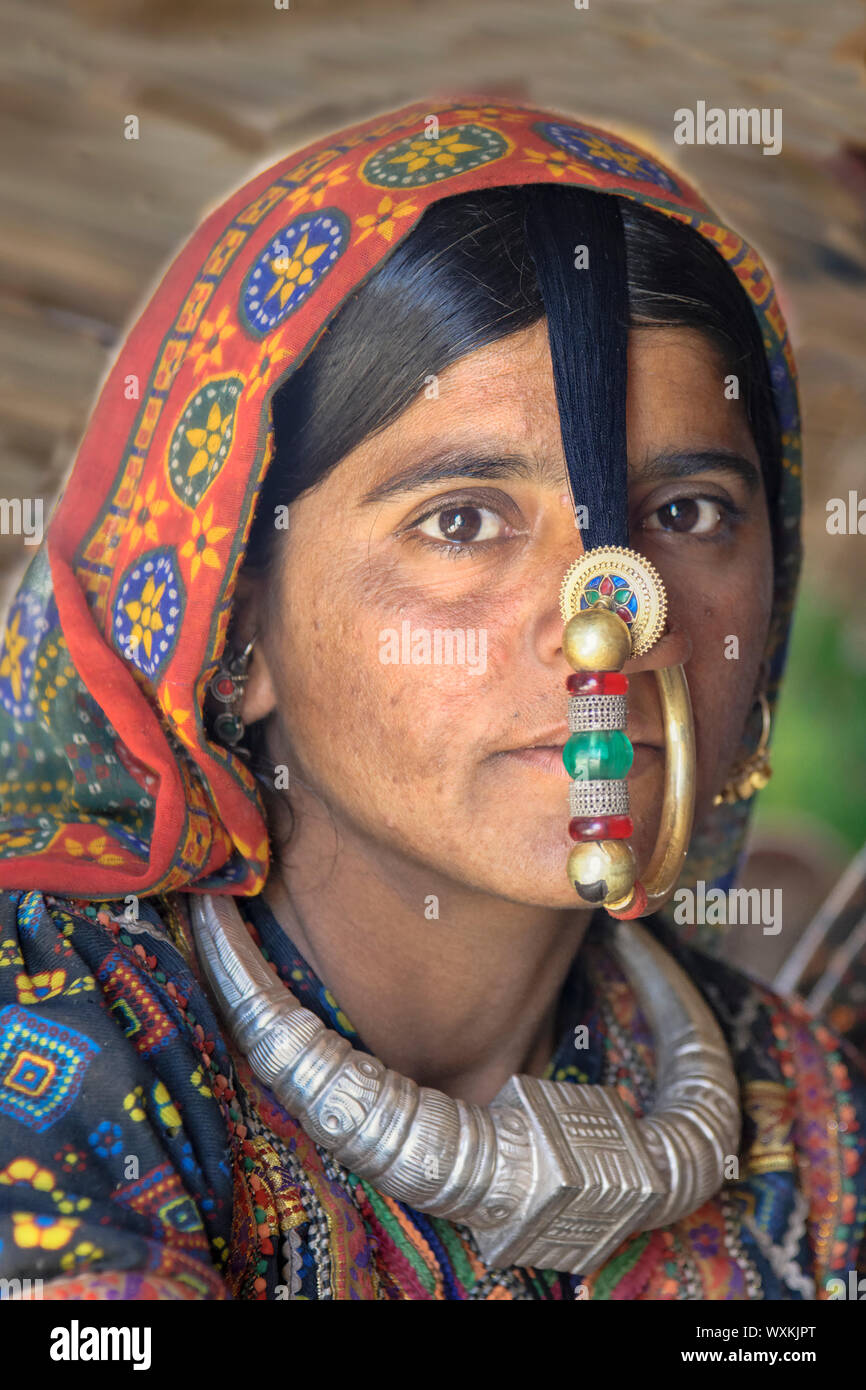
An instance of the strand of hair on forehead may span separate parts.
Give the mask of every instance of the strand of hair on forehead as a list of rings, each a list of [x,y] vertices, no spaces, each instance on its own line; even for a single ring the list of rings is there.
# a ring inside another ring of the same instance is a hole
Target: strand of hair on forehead
[[[540,185],[525,188],[525,234],[545,308],[564,452],[573,504],[586,507],[585,524],[580,528],[585,549],[606,545],[628,545],[628,494],[626,417],[628,310],[627,268],[624,229],[616,198],[581,189]]]

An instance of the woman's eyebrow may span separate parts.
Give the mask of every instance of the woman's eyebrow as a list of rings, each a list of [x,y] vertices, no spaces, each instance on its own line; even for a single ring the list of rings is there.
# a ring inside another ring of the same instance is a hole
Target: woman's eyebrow
[[[377,484],[361,497],[361,506],[414,492],[432,484],[462,478],[481,480],[500,480],[510,478],[533,480],[544,486],[561,488],[566,480],[561,460],[550,460],[493,449],[458,449],[444,450],[420,459]],[[628,469],[631,481],[650,482],[686,477],[706,471],[729,472],[742,478],[752,494],[761,487],[761,475],[755,464],[744,455],[722,449],[707,450],[682,450],[655,455]]]
[[[654,455],[629,469],[630,480],[636,482],[659,482],[674,478],[683,478],[708,471],[719,471],[734,474],[743,480],[752,494],[761,488],[761,473],[755,463],[744,455],[723,449],[705,450],[682,450]]]
[[[398,495],[410,493],[431,484],[447,480],[465,477],[476,479],[534,478],[544,483],[546,474],[562,476],[561,464],[549,470],[540,461],[521,454],[505,453],[498,449],[485,450],[475,449],[448,449],[423,458],[379,483],[362,496],[361,504],[375,503]]]

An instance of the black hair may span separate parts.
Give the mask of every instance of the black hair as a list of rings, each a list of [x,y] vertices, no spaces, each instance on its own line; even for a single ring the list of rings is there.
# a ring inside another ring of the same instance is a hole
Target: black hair
[[[273,395],[274,454],[260,494],[244,562],[250,570],[267,569],[283,534],[274,524],[275,512],[317,483],[364,439],[389,425],[423,389],[426,380],[471,352],[533,324],[545,316],[545,302],[536,266],[545,249],[539,242],[545,219],[569,230],[546,240],[569,256],[575,243],[591,241],[580,233],[590,205],[613,204],[620,217],[624,241],[628,326],[686,326],[702,331],[719,351],[727,374],[737,375],[741,399],[759,456],[771,517],[781,477],[780,434],[759,324],[743,288],[718,251],[689,226],[632,200],[566,187],[540,185],[479,191],[435,202],[385,262],[348,298],[304,362]],[[589,279],[573,277],[573,284],[597,284],[605,257],[591,257]],[[598,303],[608,302],[608,322],[623,316],[610,313],[611,270]],[[625,490],[607,476],[607,498],[622,498]],[[572,337],[572,361],[593,359]],[[562,357],[553,355],[561,408]],[[622,410],[613,413],[614,429],[624,427]],[[595,236],[598,245],[614,245],[614,238]],[[535,229],[532,249],[528,244],[527,223]]]

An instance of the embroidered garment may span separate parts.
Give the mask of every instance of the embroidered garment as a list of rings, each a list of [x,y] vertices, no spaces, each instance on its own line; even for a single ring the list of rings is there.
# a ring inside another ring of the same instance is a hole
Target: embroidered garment
[[[741,1150],[719,1195],[674,1226],[631,1236],[593,1276],[567,1276],[551,1270],[486,1268],[467,1229],[384,1196],[320,1149],[226,1046],[198,977],[183,895],[143,903],[140,921],[126,922],[123,903],[94,905],[14,892],[0,898],[0,1277],[43,1277],[46,1297],[305,1299],[606,1299],[801,1300],[827,1297],[827,1280],[856,1267],[866,1219],[866,1083],[860,1066],[829,1031],[716,961],[661,934],[715,1012],[728,1042],[741,1088],[745,1122]],[[614,1085],[635,1115],[652,1100],[654,1081],[652,1040],[628,982],[614,963],[595,921],[563,988],[558,1017],[558,1045],[545,1075],[555,1080]],[[330,1028],[367,1050],[336,1001],[287,938],[261,897],[240,900],[256,940],[286,986]]]

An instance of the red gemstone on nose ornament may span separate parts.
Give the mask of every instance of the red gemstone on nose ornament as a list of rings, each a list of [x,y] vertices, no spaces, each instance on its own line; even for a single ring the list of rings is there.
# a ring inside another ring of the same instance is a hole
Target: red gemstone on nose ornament
[[[633,834],[633,820],[627,816],[612,816],[608,817],[575,817],[570,820],[568,830],[572,839],[576,841],[594,841],[606,839],[627,839]]]
[[[609,695],[626,694],[628,689],[628,678],[619,672],[599,672],[595,673],[575,672],[567,677],[566,686],[570,694],[575,696],[586,695]]]

